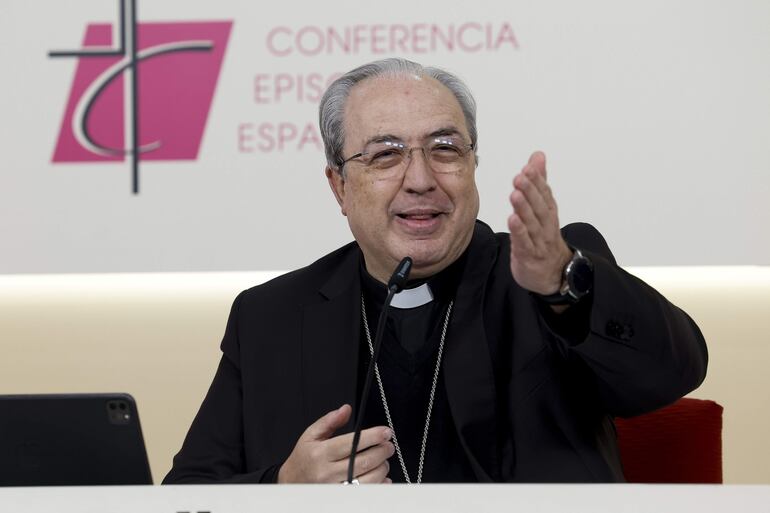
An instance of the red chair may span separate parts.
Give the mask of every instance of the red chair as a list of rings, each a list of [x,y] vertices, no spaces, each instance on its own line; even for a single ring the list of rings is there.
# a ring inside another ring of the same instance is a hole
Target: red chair
[[[722,483],[722,419],[723,407],[713,401],[684,398],[671,405],[647,414],[627,419],[616,419],[619,447],[626,480],[631,483]]]

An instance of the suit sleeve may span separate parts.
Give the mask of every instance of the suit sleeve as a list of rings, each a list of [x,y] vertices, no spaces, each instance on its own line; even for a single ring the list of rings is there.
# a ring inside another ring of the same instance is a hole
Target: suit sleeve
[[[582,368],[581,375],[588,375],[604,411],[612,415],[624,417],[641,414],[670,404],[699,386],[705,377],[708,357],[705,341],[701,332],[692,319],[646,283],[618,267],[603,237],[591,225],[573,224],[563,228],[563,234],[568,243],[578,248],[591,259],[594,265],[594,285],[589,300],[567,310],[567,317],[561,320],[546,313],[543,317],[551,344],[569,361]]]
[[[174,458],[172,469],[164,479],[162,484],[229,483],[275,483],[280,464],[246,472],[243,429],[242,390],[238,337],[238,315],[242,294],[234,301],[221,347],[223,354],[211,386],[190,428],[180,451]]]

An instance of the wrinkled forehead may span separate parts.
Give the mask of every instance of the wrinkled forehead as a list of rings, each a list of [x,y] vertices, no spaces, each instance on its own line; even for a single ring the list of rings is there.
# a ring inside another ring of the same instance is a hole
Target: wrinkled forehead
[[[379,138],[389,137],[409,143],[419,143],[438,131],[445,133],[452,131],[467,139],[468,133],[463,113],[459,103],[452,92],[440,82],[432,77],[409,74],[374,77],[362,81],[352,88],[345,106],[344,117],[345,149],[349,151],[357,151],[368,141]]]

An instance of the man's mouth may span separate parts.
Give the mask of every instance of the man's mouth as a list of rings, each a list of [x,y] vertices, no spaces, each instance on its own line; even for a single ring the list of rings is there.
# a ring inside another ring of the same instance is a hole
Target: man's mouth
[[[441,214],[437,212],[436,213],[424,214],[397,214],[397,216],[403,219],[410,220],[429,220],[439,216]]]
[[[431,208],[415,208],[395,213],[396,224],[407,234],[418,237],[431,237],[442,226],[445,212]]]
[[[437,217],[442,214],[442,212],[434,209],[412,209],[402,212],[396,213],[397,217],[407,220],[416,221],[424,221],[433,219]]]

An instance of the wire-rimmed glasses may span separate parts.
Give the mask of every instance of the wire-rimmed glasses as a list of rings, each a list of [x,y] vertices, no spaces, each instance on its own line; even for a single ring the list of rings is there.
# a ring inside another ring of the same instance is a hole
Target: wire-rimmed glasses
[[[340,171],[347,162],[353,161],[361,163],[366,171],[379,179],[390,179],[402,177],[412,158],[412,152],[417,149],[421,151],[431,169],[436,173],[452,174],[459,173],[468,168],[467,159],[468,153],[474,150],[474,144],[469,144],[459,136],[450,135],[433,137],[423,145],[409,147],[401,141],[386,139],[371,141],[362,151],[343,160],[340,164]]]

